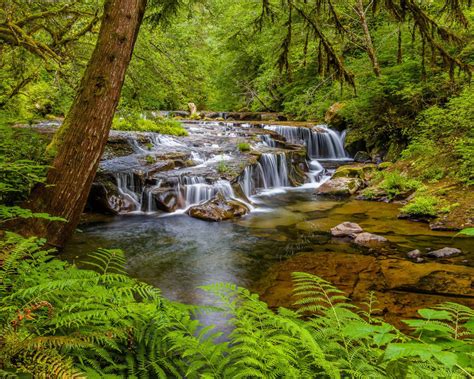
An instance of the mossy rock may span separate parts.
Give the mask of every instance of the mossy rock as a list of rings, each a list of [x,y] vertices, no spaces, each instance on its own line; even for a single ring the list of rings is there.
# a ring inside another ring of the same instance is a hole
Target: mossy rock
[[[388,168],[392,166],[394,164],[391,162],[383,162],[378,165],[378,169],[383,170]]]
[[[342,166],[337,169],[332,178],[354,178],[365,179],[366,175],[373,171],[378,167],[374,164],[368,164],[366,165],[360,165]]]

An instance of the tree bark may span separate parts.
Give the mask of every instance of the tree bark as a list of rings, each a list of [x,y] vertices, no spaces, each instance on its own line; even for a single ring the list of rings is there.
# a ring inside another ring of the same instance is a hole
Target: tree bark
[[[75,230],[86,203],[88,195],[107,141],[113,118],[119,99],[127,68],[131,59],[134,46],[146,6],[147,0],[105,0],[104,13],[97,43],[83,77],[76,97],[62,126],[56,134],[52,144],[56,153],[52,165],[47,174],[46,183],[34,189],[26,206],[35,212],[43,212],[66,219],[68,222],[55,222],[38,219],[30,219],[20,226],[18,231],[22,234],[45,237],[50,245],[61,247]]]
[[[355,11],[359,18],[360,23],[362,27],[364,35],[365,46],[370,60],[371,61],[374,74],[378,77],[381,75],[381,72],[377,57],[371,36],[367,23],[366,14],[362,0],[356,0]]]

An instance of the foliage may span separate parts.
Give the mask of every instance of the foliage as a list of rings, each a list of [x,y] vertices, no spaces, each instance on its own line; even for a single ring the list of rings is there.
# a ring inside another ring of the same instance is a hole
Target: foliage
[[[464,235],[472,237],[474,236],[474,228],[466,228],[462,230],[457,234]]]
[[[47,167],[47,160],[44,153],[46,144],[45,140],[38,134],[26,129],[16,128],[0,124],[0,133],[2,137],[0,140],[0,202],[4,204],[11,204],[24,199],[35,184],[43,182]]]
[[[188,135],[186,130],[179,121],[168,119],[147,119],[136,117],[124,117],[116,116],[113,121],[112,129],[124,131],[133,131],[152,132],[169,135],[182,136]]]
[[[411,377],[461,377],[474,374],[472,341],[474,313],[471,309],[450,303],[419,311],[420,319],[405,321],[415,332],[413,337],[406,336],[372,315],[376,305],[372,296],[364,308],[358,308],[351,304],[342,292],[320,278],[304,273],[294,273],[296,310],[280,308],[276,313],[247,290],[230,284],[216,284],[202,288],[218,297],[219,307],[206,310],[220,313],[232,328],[222,342],[222,334],[200,324],[193,313],[200,308],[174,303],[162,297],[157,289],[128,277],[123,270],[124,258],[118,250],[99,250],[91,255],[87,264],[96,271],[81,269],[52,257],[52,251],[42,250],[44,241],[7,234],[0,247],[8,253],[0,270],[0,319],[3,337],[0,353],[3,372],[13,377],[25,372],[38,377],[54,373],[53,377],[167,377],[189,378],[208,377],[221,378],[254,377]]]
[[[436,217],[438,213],[437,207],[439,204],[439,199],[433,196],[425,195],[421,194],[414,197],[408,204],[401,208],[401,212],[410,216],[417,217]]]

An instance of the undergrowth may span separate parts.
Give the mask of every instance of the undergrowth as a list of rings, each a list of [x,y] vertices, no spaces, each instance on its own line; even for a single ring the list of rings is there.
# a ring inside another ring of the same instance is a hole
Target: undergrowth
[[[293,273],[295,309],[279,308],[276,312],[247,290],[231,284],[215,284],[201,288],[216,297],[218,306],[205,308],[185,305],[169,301],[155,288],[125,275],[123,253],[118,250],[99,250],[89,256],[88,264],[94,271],[82,269],[52,257],[52,251],[43,249],[44,241],[33,238],[27,239],[8,233],[0,246],[7,254],[0,271],[0,317],[2,338],[0,344],[0,376],[15,378],[27,374],[37,377],[142,378],[366,378],[462,378],[474,375],[474,310],[457,304],[447,303],[434,308],[420,310],[418,319],[405,321],[414,331],[413,336],[404,335],[394,327],[375,317],[376,303],[372,296],[364,307],[356,308],[342,292],[323,279],[306,273]],[[203,326],[196,317],[201,312],[218,312],[227,322],[230,332],[224,335],[211,326]]]

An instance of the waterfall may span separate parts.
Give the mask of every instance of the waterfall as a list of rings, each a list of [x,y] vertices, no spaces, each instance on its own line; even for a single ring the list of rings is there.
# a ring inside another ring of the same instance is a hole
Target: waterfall
[[[320,125],[315,129],[307,127],[297,127],[277,125],[265,126],[266,129],[271,130],[285,137],[288,142],[296,144],[301,144],[306,146],[309,159],[343,159],[348,158],[343,146],[345,134],[344,133],[340,135],[335,131],[326,127],[327,126]]]
[[[184,189],[184,196],[186,204],[186,207],[199,204],[212,199],[219,193],[228,199],[236,197],[235,195],[230,182],[226,180],[219,180],[212,184],[208,184],[204,178],[200,177],[183,177],[180,181]]]
[[[124,198],[128,200],[134,207],[133,211],[141,211],[141,195],[137,195],[142,192],[139,184],[135,184],[135,179],[133,173],[129,172],[123,172],[115,174],[117,185],[118,193]]]
[[[257,190],[262,189],[270,189],[290,186],[288,171],[288,166],[285,153],[276,154],[266,153],[261,155],[259,161],[253,165],[246,167],[239,180],[240,185],[244,194],[249,197],[257,193]]]
[[[264,134],[260,136],[262,143],[265,146],[275,148],[277,147],[277,143],[276,142],[271,136],[267,134]]]

